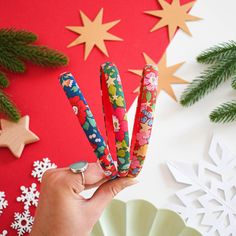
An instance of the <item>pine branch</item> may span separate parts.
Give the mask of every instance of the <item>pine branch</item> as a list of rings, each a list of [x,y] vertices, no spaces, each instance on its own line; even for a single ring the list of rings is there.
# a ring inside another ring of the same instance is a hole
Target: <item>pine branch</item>
[[[189,85],[186,89],[181,96],[180,101],[180,103],[184,106],[189,106],[193,104],[199,100],[211,91],[215,89],[222,83],[228,79],[230,77],[236,74],[236,57],[231,57],[233,58],[222,59],[220,63],[212,65],[210,68],[208,68],[204,71],[203,72],[198,79],[194,79]]]
[[[25,61],[29,61],[34,64],[47,67],[54,67],[66,65],[68,64],[68,58],[63,54],[57,51],[44,46],[28,45],[23,44],[19,43],[14,43],[16,44],[9,44],[4,46],[9,50],[16,56],[21,59]]]
[[[223,59],[230,57],[236,57],[236,42],[234,41],[228,41],[230,42],[220,44],[212,47],[203,52],[197,57],[197,61],[200,63],[211,64],[218,62],[219,62]]]
[[[232,88],[236,89],[236,76],[232,78],[232,80],[231,84]]]
[[[17,122],[20,118],[21,117],[20,113],[14,104],[3,91],[0,91],[0,112],[4,114],[10,119],[13,121]]]
[[[210,116],[210,120],[213,122],[222,123],[235,121],[236,119],[236,101],[230,101],[232,102],[228,102],[221,105],[211,112]]]
[[[35,42],[37,39],[37,35],[34,34],[34,33],[22,30],[17,30],[13,28],[7,29],[9,28],[3,28],[1,29],[0,30],[0,46],[2,43],[9,42],[16,42],[31,43]]]
[[[14,72],[23,73],[25,70],[25,66],[23,62],[14,56],[15,55],[11,53],[6,51],[2,45],[0,45],[0,66],[7,70],[12,71],[10,72]]]
[[[5,73],[4,73],[0,71],[0,86],[1,88],[5,88],[9,86],[9,81]]]

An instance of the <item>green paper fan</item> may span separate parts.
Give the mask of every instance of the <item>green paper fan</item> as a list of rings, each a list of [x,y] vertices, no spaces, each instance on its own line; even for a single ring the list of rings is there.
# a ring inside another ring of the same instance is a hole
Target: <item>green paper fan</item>
[[[192,228],[186,226],[184,222],[180,216],[176,213],[170,210],[166,209],[158,209],[153,205],[149,202],[144,200],[131,200],[126,203],[119,200],[113,200],[109,206],[105,209],[99,220],[94,227],[92,232],[89,236],[202,236],[199,232]]]

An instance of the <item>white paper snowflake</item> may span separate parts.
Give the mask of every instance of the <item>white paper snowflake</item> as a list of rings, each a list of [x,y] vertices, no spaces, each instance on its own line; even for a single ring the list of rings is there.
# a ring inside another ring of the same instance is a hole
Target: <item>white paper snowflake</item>
[[[0,232],[0,236],[5,236],[9,233],[8,232],[7,230],[3,230],[1,234]]]
[[[169,207],[180,213],[189,225],[196,227],[200,226],[203,234],[207,236],[236,236],[236,157],[229,152],[229,151],[218,138],[213,137],[209,151],[210,161],[200,161],[196,168],[189,164],[180,162],[172,161],[167,162],[168,167],[177,182],[187,185],[186,187],[181,190],[176,192],[176,195],[181,203]]]
[[[24,204],[24,209],[26,210],[30,209],[28,208],[33,205],[37,207],[39,197],[39,193],[36,188],[38,186],[34,183],[33,182],[29,188],[22,186],[20,188],[22,192],[21,196],[17,197],[17,201],[19,202],[23,202]]]
[[[29,210],[25,210],[22,214],[17,212],[14,215],[14,221],[11,225],[11,227],[17,231],[18,236],[20,236],[26,233],[30,233],[33,223],[34,219],[30,214]]]
[[[56,164],[52,163],[51,162],[48,158],[43,158],[42,162],[41,160],[40,162],[39,160],[34,162],[33,164],[34,168],[31,174],[33,177],[37,178],[40,183],[42,181],[42,177],[45,171],[49,169],[56,168],[57,168]]]
[[[6,199],[5,200],[6,195],[5,197],[5,192],[0,191],[0,217],[3,212],[3,208],[4,210],[8,205],[8,203]]]

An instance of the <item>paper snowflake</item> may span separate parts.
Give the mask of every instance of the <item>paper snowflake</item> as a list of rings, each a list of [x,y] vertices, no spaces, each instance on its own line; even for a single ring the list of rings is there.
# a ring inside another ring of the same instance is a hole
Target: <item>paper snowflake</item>
[[[36,188],[36,184],[34,183],[33,182],[29,188],[22,186],[20,188],[22,192],[21,196],[17,197],[17,201],[19,202],[23,202],[24,204],[24,209],[26,210],[30,209],[28,208],[33,205],[37,207],[39,195],[39,193]]]
[[[180,204],[172,205],[171,208],[180,213],[189,225],[196,227],[201,226],[204,235],[209,236],[236,236],[236,157],[230,153],[220,140],[213,136],[209,151],[210,160],[206,161],[200,161],[196,168],[186,163],[171,161],[167,162],[168,167],[177,182],[185,184],[187,186],[176,193],[176,195],[180,201]]]
[[[0,191],[0,217],[3,211],[3,209],[5,209],[8,205],[8,203],[6,199],[5,198],[5,192]]]
[[[1,234],[0,232],[0,236],[6,236],[8,234],[7,230],[3,230]]]
[[[53,163],[51,163],[51,161],[47,158],[43,158],[42,162],[41,160],[40,162],[39,160],[34,162],[33,167],[34,165],[34,168],[31,174],[33,177],[37,178],[40,183],[42,181],[42,177],[45,171],[49,169],[56,168],[58,167]]]
[[[34,219],[30,214],[29,210],[26,210],[21,214],[17,212],[14,215],[14,221],[11,225],[11,227],[17,231],[18,236],[20,236],[26,233],[30,233],[33,223]]]

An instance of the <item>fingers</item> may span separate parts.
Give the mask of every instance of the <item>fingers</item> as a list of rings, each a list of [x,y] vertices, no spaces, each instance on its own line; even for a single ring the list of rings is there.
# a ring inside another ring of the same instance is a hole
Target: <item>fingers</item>
[[[136,179],[127,177],[125,178],[120,178],[113,180],[108,181],[102,184],[96,191],[92,197],[88,200],[88,204],[89,204],[91,208],[89,209],[94,209],[97,216],[101,216],[100,215],[104,209],[110,202],[114,197],[116,195],[122,190],[127,187],[135,184],[139,182]]]
[[[91,186],[96,186],[101,182],[105,181],[106,177],[102,169],[99,164],[100,163],[88,163],[88,167],[86,171],[84,172],[85,180],[85,187],[87,188],[91,188]],[[67,173],[67,175],[70,175],[72,179],[73,178],[76,178],[82,185],[82,177],[80,173],[76,174],[72,172],[71,171],[68,167],[64,168],[61,168],[57,170],[59,171],[63,171]]]

